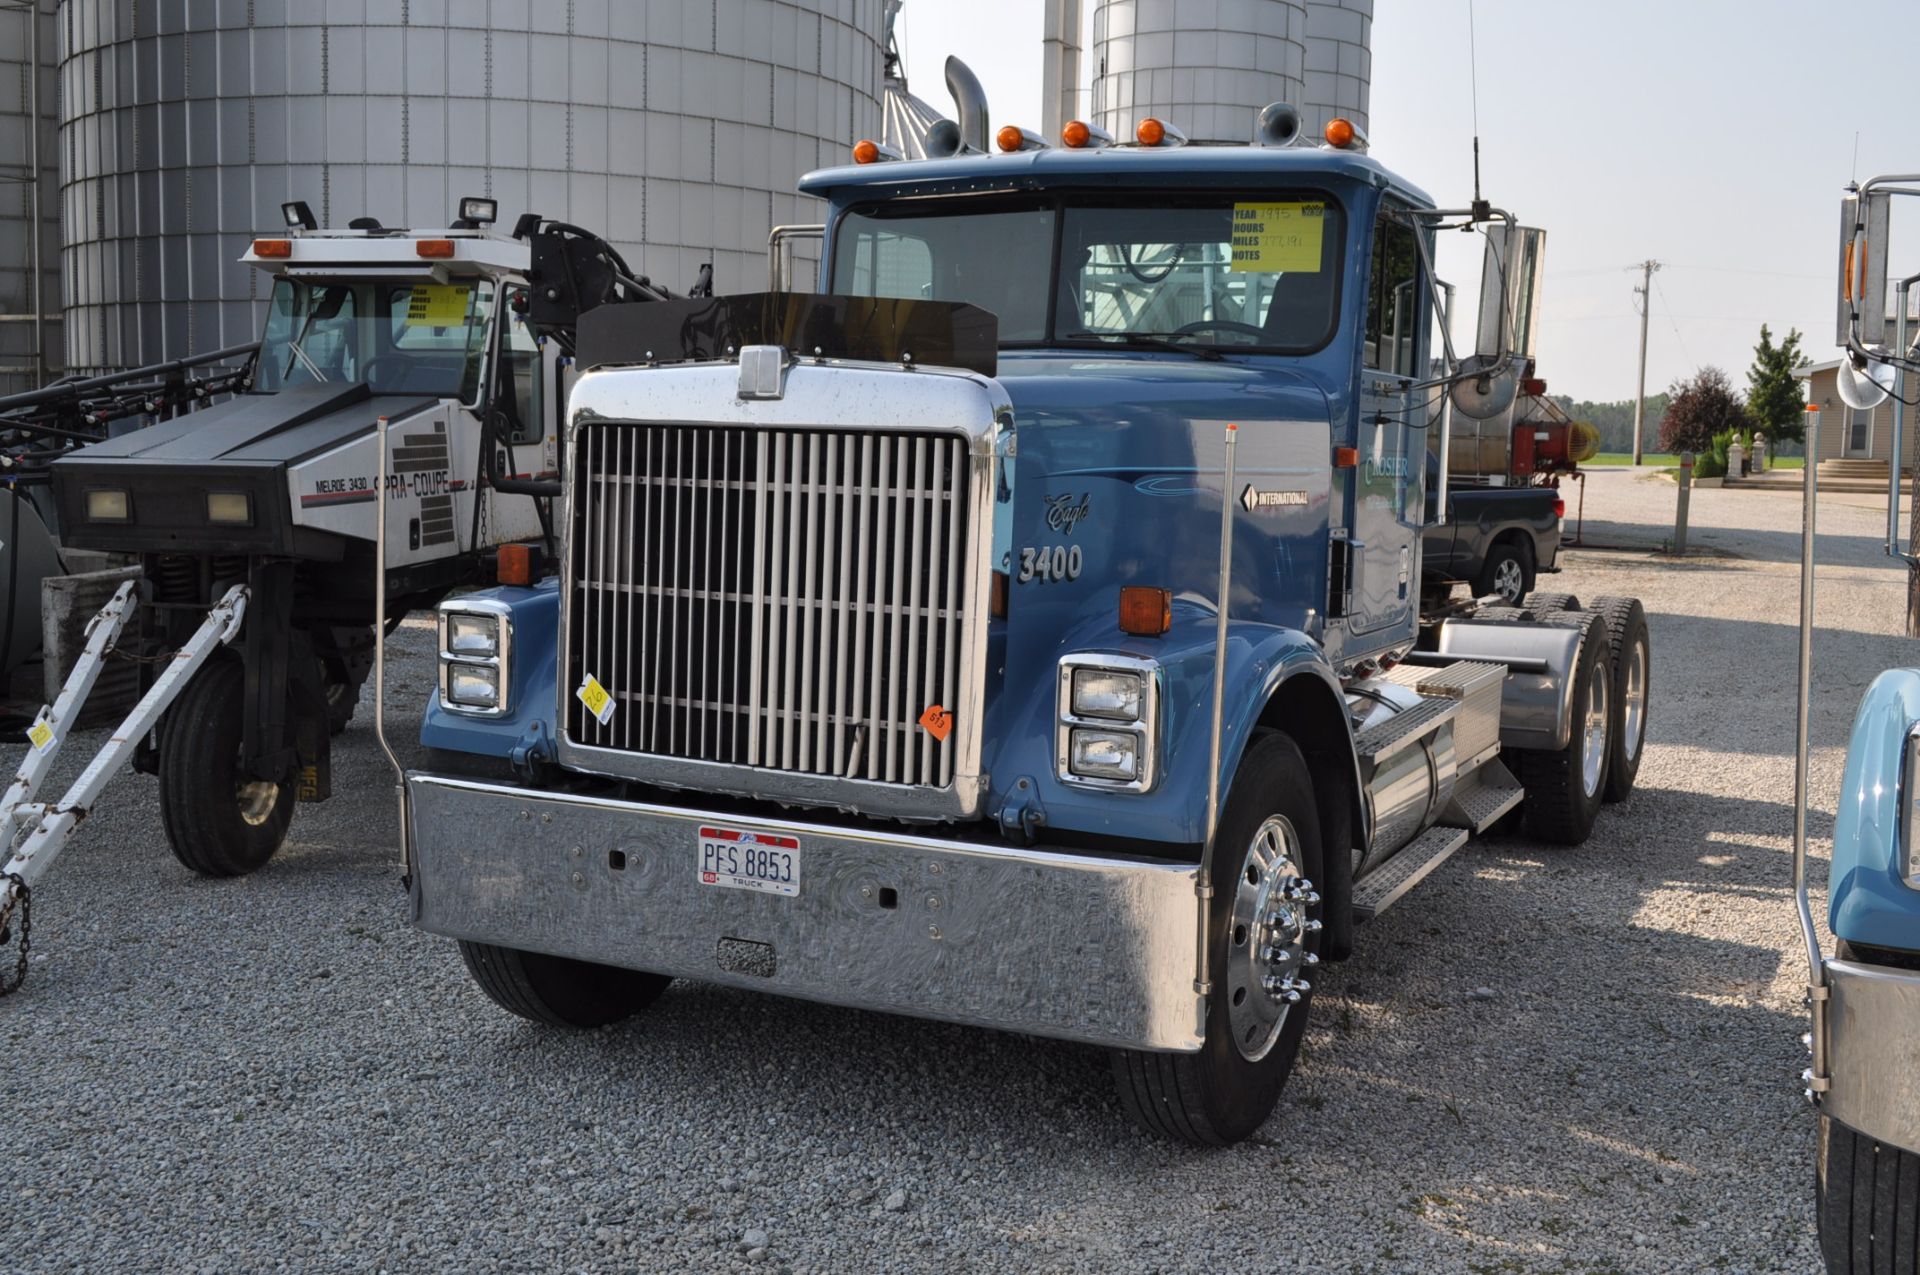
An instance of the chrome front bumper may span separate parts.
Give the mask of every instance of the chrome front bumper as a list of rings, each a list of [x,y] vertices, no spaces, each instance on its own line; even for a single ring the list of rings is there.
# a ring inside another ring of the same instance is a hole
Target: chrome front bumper
[[[1824,1112],[1856,1131],[1884,1143],[1920,1154],[1920,972],[1831,958],[1824,962],[1830,999],[1826,1017],[1826,1059],[1829,1087],[1821,1100]]]
[[[1193,950],[1198,915],[1194,867],[1096,857],[1039,849],[1021,849],[521,789],[409,772],[413,923],[432,933],[838,1004],[1109,1045],[1189,1053],[1201,1047],[1205,1005],[1194,989]],[[697,829],[704,824],[794,836],[802,846],[800,893],[794,898],[704,885],[698,880]]]

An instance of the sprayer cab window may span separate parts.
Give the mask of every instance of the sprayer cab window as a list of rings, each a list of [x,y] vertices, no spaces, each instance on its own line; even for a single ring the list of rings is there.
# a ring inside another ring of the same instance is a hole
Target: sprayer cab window
[[[472,404],[477,399],[494,287],[483,281],[442,285],[369,282],[310,283],[280,278],[270,296],[255,388],[268,393],[311,383],[367,383],[374,393],[453,397]]]

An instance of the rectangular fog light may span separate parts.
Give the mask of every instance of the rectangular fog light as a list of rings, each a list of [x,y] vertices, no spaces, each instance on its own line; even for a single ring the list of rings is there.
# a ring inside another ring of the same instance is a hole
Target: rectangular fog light
[[[500,702],[498,671],[495,667],[484,665],[453,665],[448,668],[447,691],[449,701],[456,705],[473,708],[495,708]]]
[[[85,492],[86,515],[89,521],[106,522],[125,522],[130,520],[130,493],[123,489],[96,489]]]
[[[492,615],[456,612],[446,612],[446,651],[451,655],[496,657],[499,652],[499,619]]]
[[[1076,668],[1072,675],[1071,710],[1075,716],[1096,717],[1131,722],[1140,720],[1144,695],[1144,678],[1138,672],[1097,668]]]
[[[1069,742],[1069,768],[1072,773],[1083,777],[1128,782],[1134,781],[1139,775],[1139,740],[1133,733],[1076,728],[1071,731]]]
[[[208,522],[213,524],[247,526],[252,524],[251,498],[244,492],[208,492],[206,506]]]

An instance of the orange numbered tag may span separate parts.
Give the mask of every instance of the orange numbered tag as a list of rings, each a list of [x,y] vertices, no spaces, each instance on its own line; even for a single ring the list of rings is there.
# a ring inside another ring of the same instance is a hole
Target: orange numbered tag
[[[937,704],[928,707],[919,717],[918,724],[939,742],[944,742],[952,731],[953,723],[952,713]]]

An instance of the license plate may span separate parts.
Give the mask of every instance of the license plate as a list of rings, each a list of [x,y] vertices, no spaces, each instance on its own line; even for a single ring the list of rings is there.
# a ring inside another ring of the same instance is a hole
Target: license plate
[[[794,837],[728,828],[700,827],[698,831],[699,860],[697,873],[701,884],[758,891],[792,897],[800,891],[800,843]]]

